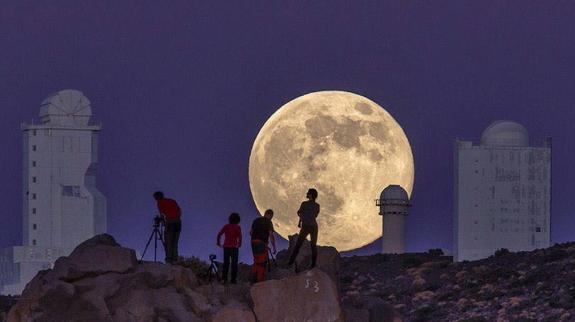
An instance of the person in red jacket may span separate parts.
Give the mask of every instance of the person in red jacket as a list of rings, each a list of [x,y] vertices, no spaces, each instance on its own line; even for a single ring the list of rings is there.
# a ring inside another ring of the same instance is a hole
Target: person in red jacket
[[[223,247],[223,256],[224,260],[222,272],[222,282],[227,283],[228,271],[231,260],[231,283],[236,285],[237,279],[239,249],[242,243],[242,238],[241,227],[238,225],[240,221],[240,217],[238,213],[231,213],[228,219],[229,223],[223,226],[217,236],[217,246],[222,248],[221,241],[221,235],[225,236]]]
[[[157,203],[158,210],[164,219],[165,224],[164,231],[164,244],[166,257],[165,258],[166,263],[175,264],[178,259],[178,243],[181,230],[181,209],[175,200],[167,198],[165,198],[163,192],[158,191],[153,194],[153,196]]]

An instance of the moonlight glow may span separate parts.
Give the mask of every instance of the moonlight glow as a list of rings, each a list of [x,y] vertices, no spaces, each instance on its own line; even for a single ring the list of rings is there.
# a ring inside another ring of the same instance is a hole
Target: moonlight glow
[[[261,215],[268,208],[275,209],[274,225],[278,233],[285,238],[299,231],[297,211],[309,187],[315,187],[319,193],[318,202],[322,207],[318,218],[319,230],[319,244],[333,246],[342,251],[356,249],[372,242],[382,235],[382,220],[374,201],[388,184],[399,184],[411,195],[414,179],[413,157],[408,140],[402,129],[392,116],[376,103],[366,98],[352,93],[337,91],[313,92],[297,98],[284,105],[269,118],[260,131],[252,148],[249,164],[249,174],[250,186],[255,203]]]

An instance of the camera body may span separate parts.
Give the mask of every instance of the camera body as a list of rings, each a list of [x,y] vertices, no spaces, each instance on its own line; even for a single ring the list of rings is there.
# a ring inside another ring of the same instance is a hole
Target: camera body
[[[210,254],[209,257],[210,261],[214,261],[216,259],[216,255],[214,254]]]
[[[164,223],[164,219],[163,216],[159,215],[158,215],[156,216],[155,216],[153,220],[154,220],[154,226],[158,226],[163,223]]]

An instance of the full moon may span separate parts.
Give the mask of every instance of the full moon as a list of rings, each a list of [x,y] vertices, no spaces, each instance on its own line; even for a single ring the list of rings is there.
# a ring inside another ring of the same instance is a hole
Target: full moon
[[[297,211],[309,188],[316,188],[319,195],[317,201],[322,207],[317,219],[319,228],[318,244],[333,246],[340,251],[352,250],[371,243],[382,235],[382,219],[375,204],[382,190],[390,184],[399,184],[411,195],[414,179],[414,163],[410,144],[402,128],[388,112],[376,103],[360,95],[341,91],[322,91],[301,96],[285,104],[268,119],[257,136],[252,148],[249,163],[249,182],[254,201],[261,215],[268,207],[274,210],[274,228],[284,238],[299,232]]]

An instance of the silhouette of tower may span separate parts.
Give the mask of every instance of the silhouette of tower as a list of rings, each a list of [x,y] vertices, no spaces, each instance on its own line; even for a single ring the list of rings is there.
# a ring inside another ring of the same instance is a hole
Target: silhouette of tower
[[[409,198],[407,193],[400,185],[390,185],[382,191],[377,206],[381,207],[379,214],[382,215],[383,223],[383,242],[382,253],[404,253],[405,249],[405,218],[408,214],[408,209],[410,206]]]

